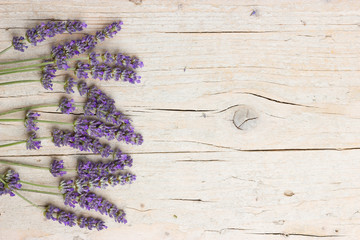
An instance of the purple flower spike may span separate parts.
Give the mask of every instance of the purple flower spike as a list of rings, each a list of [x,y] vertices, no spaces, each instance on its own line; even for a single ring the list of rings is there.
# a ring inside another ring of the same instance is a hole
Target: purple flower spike
[[[53,86],[52,81],[55,77],[56,69],[53,64],[47,64],[49,65],[45,65],[42,70],[42,74],[41,83],[45,89],[49,90],[53,90]]]
[[[64,224],[65,226],[69,226],[71,227],[76,225],[76,215],[72,213],[64,211],[59,208],[50,205],[46,207],[44,213],[45,217],[50,220],[57,221],[60,223]]]
[[[51,21],[47,23],[42,23],[31,29],[27,30],[26,34],[26,38],[28,42],[35,46],[39,43],[43,41],[47,38],[49,38],[53,37],[58,34],[61,34],[67,31],[71,33],[78,31],[82,31],[87,25],[86,24],[79,21],[76,21],[58,22]]]
[[[37,127],[35,122],[34,122],[37,118],[38,116],[39,118],[40,114],[36,112],[32,112],[30,111],[28,112],[27,113],[25,119],[25,126],[29,132],[33,131],[37,131],[39,128]]]
[[[81,79],[83,78],[86,79],[88,78],[88,73],[86,72],[90,70],[90,65],[85,63],[79,62],[76,64],[75,71],[75,73],[78,78]]]
[[[74,93],[74,92],[73,88],[76,83],[73,78],[69,77],[68,77],[65,82],[64,86],[64,90],[65,90],[67,94]]]
[[[79,227],[82,228],[86,228],[90,230],[94,229],[93,228],[98,230],[106,229],[107,227],[102,220],[100,220],[92,218],[80,217],[77,221]]]
[[[84,82],[79,82],[78,85],[78,90],[81,96],[87,95],[89,89],[88,88],[86,83]]]
[[[101,55],[99,54],[95,54],[97,53],[93,52],[89,54],[89,64],[92,65],[97,65],[99,64],[99,60],[97,58]]]
[[[64,146],[69,146],[75,149],[77,149],[81,151],[85,151],[89,152],[90,151],[96,154],[101,154],[102,157],[108,157],[113,152],[109,145],[103,144],[101,144],[99,140],[88,136],[86,135],[82,135],[65,131],[54,129],[52,133],[54,145],[59,147]]]
[[[63,160],[57,161],[59,160],[53,160],[50,167],[50,171],[51,173],[54,177],[61,176],[65,175],[67,172],[62,170],[64,169],[64,167]]]
[[[59,108],[62,113],[69,114],[71,113],[76,109],[74,105],[74,100],[72,99],[62,98],[59,105]]]
[[[135,68],[141,68],[144,66],[143,62],[139,60],[139,59],[135,57],[131,57],[123,54],[121,53],[119,53],[114,56],[114,57],[116,60],[116,65],[122,67],[137,69]]]
[[[26,144],[26,148],[29,150],[33,150],[32,149],[36,150],[41,148],[42,147],[41,145],[41,141],[37,141],[36,139],[36,135],[35,132],[32,132],[29,137]]]
[[[14,36],[12,41],[12,45],[14,48],[14,49],[19,51],[24,52],[25,49],[29,47],[24,43],[25,38],[21,36],[22,37],[18,37]]]
[[[75,55],[79,55],[95,47],[98,43],[103,41],[107,38],[112,37],[121,29],[122,21],[112,23],[112,24],[108,26],[103,30],[98,32],[94,35],[87,35],[81,39],[75,41],[73,40],[66,43],[52,48],[51,55],[53,60],[57,62],[58,61],[63,61],[71,58],[75,56]]]
[[[90,192],[81,194],[74,192],[69,192],[64,194],[64,204],[70,206],[70,207],[74,207],[78,204],[81,208],[83,208],[87,210],[93,210],[97,211],[102,214],[107,215],[112,218],[117,222],[122,223],[127,223],[127,220],[125,218],[126,215],[124,211],[118,208],[113,204],[99,196],[94,193]]]
[[[7,184],[5,185],[1,180],[0,185],[0,196],[3,195],[8,194],[11,196],[15,196],[15,194],[11,191],[13,190],[17,190],[21,188],[23,186],[18,182],[20,181],[19,174],[16,172],[10,169],[11,170],[7,170],[3,176],[3,181]]]

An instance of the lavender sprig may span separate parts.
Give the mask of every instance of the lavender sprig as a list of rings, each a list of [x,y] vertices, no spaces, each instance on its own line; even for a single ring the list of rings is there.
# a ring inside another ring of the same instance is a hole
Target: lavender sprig
[[[118,126],[110,124],[106,124],[105,122],[99,120],[91,119],[87,119],[83,117],[80,117],[75,120],[74,125],[74,131],[80,134],[84,135],[88,135],[99,138],[104,137],[109,140],[115,139],[119,141],[125,141],[126,143],[130,143],[134,145],[141,145],[143,141],[142,135],[134,132],[132,127],[125,124]]]
[[[113,23],[106,27],[102,31],[98,31],[95,35],[87,35],[81,39],[77,40],[73,40],[66,43],[62,45],[59,45],[53,48],[51,52],[51,57],[56,63],[59,69],[65,69],[69,67],[66,63],[66,59],[70,59],[76,55],[80,55],[90,49],[94,48],[98,43],[103,42],[107,38],[112,38],[117,32],[121,30],[122,21],[118,21]]]
[[[125,218],[126,215],[124,211],[120,209],[113,204],[99,196],[94,193],[90,192],[80,194],[76,192],[68,192],[64,194],[64,204],[74,208],[77,204],[78,205],[82,208],[89,210],[94,210],[104,215],[108,215],[109,217],[114,218],[115,221],[121,223],[127,223],[127,220]]]
[[[44,214],[47,219],[59,222],[60,224],[64,224],[65,226],[69,226],[71,227],[77,225],[81,228],[86,228],[90,230],[94,228],[98,230],[106,229],[107,228],[103,221],[101,220],[90,217],[89,218],[83,217],[78,217],[74,214],[70,212],[65,211],[52,205],[49,205],[45,207]]]
[[[66,131],[63,131],[58,129],[54,129],[52,133],[54,145],[58,147],[65,146],[69,146],[73,148],[77,149],[81,151],[85,151],[89,152],[90,151],[96,154],[101,154],[102,157],[108,157],[113,151],[110,146],[105,144],[101,144],[99,140],[86,135],[82,135]]]
[[[81,78],[86,79],[89,77],[87,72],[90,72],[93,79],[105,80],[106,81],[113,79],[116,81],[123,80],[121,81],[132,83],[139,83],[141,78],[140,76],[139,76],[132,70],[120,67],[114,66],[116,67],[109,67],[111,66],[105,64],[95,65],[90,65],[82,62],[78,62],[76,65],[75,69],[75,73],[77,77],[81,79]]]
[[[65,90],[67,94],[74,93],[73,87],[75,86],[76,82],[75,80],[74,82],[74,79],[70,77],[68,77],[65,82],[64,86],[64,90]]]

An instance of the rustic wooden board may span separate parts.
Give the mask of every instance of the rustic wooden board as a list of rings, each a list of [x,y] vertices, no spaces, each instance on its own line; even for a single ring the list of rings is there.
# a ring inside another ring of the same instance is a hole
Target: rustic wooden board
[[[135,163],[132,171],[137,174],[138,180],[130,186],[118,187],[97,192],[126,210],[129,223],[122,226],[96,213],[76,209],[76,212],[103,218],[109,226],[109,230],[98,232],[65,227],[45,219],[40,211],[18,198],[6,196],[0,197],[0,239],[82,240],[89,239],[292,239],[360,239],[360,163],[359,159],[360,107],[360,1],[334,1],[336,0],[296,1],[175,0],[171,1],[79,0],[46,1],[42,0],[0,0],[0,49],[7,47],[13,35],[24,34],[26,29],[49,19],[80,19],[88,23],[87,33],[93,33],[115,20],[124,20],[124,28],[118,36],[98,46],[98,50],[122,51],[140,57],[146,66],[139,72],[144,79],[140,85],[112,82],[95,83],[116,100],[116,105],[132,118],[134,126],[143,134],[145,141],[142,146],[117,145],[134,157]],[[65,94],[59,86],[49,93],[36,83],[28,84],[0,87],[0,111],[36,104],[55,103]],[[54,156],[65,160],[68,167],[73,167],[80,156],[98,157],[66,148],[55,148],[51,142],[44,141],[40,151],[27,151],[22,144],[1,150],[0,158],[46,166]],[[2,61],[47,55],[52,45],[70,38],[79,38],[81,34],[62,36],[21,53],[8,52],[1,57]],[[24,139],[26,131],[19,123],[1,123],[0,128],[0,144]],[[45,171],[16,168],[23,179],[45,184],[56,184],[58,180]],[[62,199],[58,197],[23,194],[40,204],[55,203],[61,206]],[[40,110],[49,119],[71,120],[74,116],[55,115],[56,107]],[[39,79],[39,73],[11,75],[11,79]],[[40,136],[47,136],[52,126],[44,125],[40,131]],[[76,102],[84,102],[83,98],[76,94]],[[1,76],[1,81],[7,81],[9,77]]]

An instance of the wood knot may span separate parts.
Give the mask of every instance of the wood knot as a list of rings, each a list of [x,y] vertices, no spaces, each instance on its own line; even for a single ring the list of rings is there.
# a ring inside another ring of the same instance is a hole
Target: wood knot
[[[241,130],[249,130],[256,127],[257,123],[258,115],[253,109],[247,106],[240,106],[234,114],[233,118],[233,122],[236,127]]]

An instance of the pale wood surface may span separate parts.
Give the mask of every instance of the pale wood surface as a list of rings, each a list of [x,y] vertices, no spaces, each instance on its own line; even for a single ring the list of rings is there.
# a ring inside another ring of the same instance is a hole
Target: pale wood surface
[[[145,141],[142,146],[117,145],[133,156],[135,163],[132,170],[139,178],[133,185],[97,191],[126,210],[129,223],[125,225],[116,224],[110,218],[102,217],[109,226],[108,230],[100,232],[65,227],[44,219],[41,212],[17,197],[0,197],[0,239],[39,239],[43,240],[68,239],[78,240],[113,239],[316,239],[360,239],[360,142],[360,2],[327,0],[305,1],[266,1],[194,0],[162,1],[148,0],[138,1],[92,0],[32,1],[0,0],[0,48],[6,47],[14,34],[24,34],[26,29],[49,19],[79,19],[88,22],[87,32],[92,33],[115,20],[124,20],[124,28],[117,37],[98,46],[98,50],[122,51],[140,57],[146,65],[140,72],[144,80],[137,86],[114,82],[96,83],[116,100],[116,105],[131,117],[136,128],[143,134]],[[52,92],[46,91],[35,83],[0,87],[0,111],[28,105],[57,102],[64,94],[59,86]],[[0,158],[46,166],[53,156],[64,159],[68,167],[73,167],[81,153],[67,148],[55,148],[51,142],[44,141],[41,151],[28,151],[21,145],[1,150]],[[52,44],[70,38],[79,38],[81,34],[72,34],[48,41],[23,53],[7,52],[1,59],[16,59],[47,55]],[[1,144],[25,138],[25,129],[19,124],[0,124]],[[40,183],[56,184],[57,180],[47,172],[17,168],[24,179]],[[24,194],[39,204],[53,202],[61,205],[62,198]],[[43,115],[49,118],[71,120],[73,116],[54,114],[56,108],[42,109]],[[12,75],[10,79],[38,79],[38,73]],[[41,136],[48,136],[51,126],[45,124],[40,131]],[[76,102],[82,102],[83,98],[76,94]],[[87,213],[77,208],[76,213]],[[9,79],[2,75],[1,82]],[[91,211],[92,216],[102,216]]]

